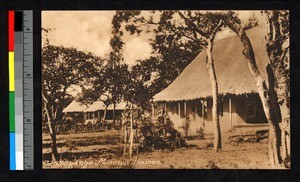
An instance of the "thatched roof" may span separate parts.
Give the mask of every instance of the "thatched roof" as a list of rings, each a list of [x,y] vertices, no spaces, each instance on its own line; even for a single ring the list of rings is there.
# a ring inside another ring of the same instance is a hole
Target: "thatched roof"
[[[63,111],[64,113],[73,112],[82,112],[88,108],[88,106],[80,102],[76,101],[76,99],[74,99]]]
[[[234,94],[238,95],[240,94],[256,92],[257,88],[248,68],[246,61],[242,53],[243,48],[239,38],[236,36],[226,38],[216,42],[213,49],[213,58],[214,56],[216,74],[218,82],[219,90],[219,94]],[[171,101],[190,100],[212,96],[211,85],[209,79],[209,75],[206,66],[206,55],[205,51],[202,51],[183,71],[167,88],[154,96],[154,101]],[[255,54],[257,64],[263,77],[266,79],[266,72],[265,68],[267,64],[268,60],[266,49],[265,47],[266,43],[264,36],[265,36],[265,29],[259,28],[254,28],[247,31],[247,32],[253,47]]]
[[[105,106],[106,107],[104,103],[102,101],[98,100],[99,101],[96,101],[89,107],[84,111],[87,112],[94,112],[100,110],[105,110]],[[128,103],[124,102],[121,102],[117,104],[115,108],[115,110],[125,110],[126,104]],[[113,110],[113,106],[112,104],[108,106],[107,110]]]
[[[125,110],[127,103],[125,101],[121,101],[123,102],[118,103],[115,108],[117,110]],[[107,110],[113,110],[113,105],[112,104],[108,106],[110,107],[107,108]]]
[[[86,109],[85,112],[94,112],[98,110],[103,110],[105,107],[104,103],[101,101],[96,101],[92,104],[91,105],[91,106]]]

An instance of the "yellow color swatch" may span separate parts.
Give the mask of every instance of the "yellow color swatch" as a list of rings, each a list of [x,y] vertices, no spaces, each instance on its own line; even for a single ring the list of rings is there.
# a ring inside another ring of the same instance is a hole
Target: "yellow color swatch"
[[[14,79],[15,81],[14,74],[14,52],[9,52],[9,91],[15,91],[15,83]]]

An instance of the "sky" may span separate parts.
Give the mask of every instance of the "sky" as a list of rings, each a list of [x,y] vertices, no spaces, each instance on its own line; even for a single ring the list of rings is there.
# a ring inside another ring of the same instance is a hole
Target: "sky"
[[[110,49],[109,40],[110,42],[112,28],[111,27],[111,22],[115,11],[42,11],[42,27],[54,29],[47,35],[53,45],[61,45],[67,47],[73,47],[78,49],[78,50],[91,52],[98,56],[103,57],[109,53]],[[135,64],[137,59],[143,59],[149,57],[152,49],[148,40],[152,36],[151,34],[140,36],[130,35],[127,33],[124,37],[125,46],[123,54],[125,63],[131,65]],[[238,11],[239,16],[242,21],[246,21],[253,13],[259,17],[260,15],[259,11]],[[217,35],[216,39],[221,39],[232,35],[233,34],[230,30],[225,30]],[[45,34],[43,34],[43,42],[45,39]]]

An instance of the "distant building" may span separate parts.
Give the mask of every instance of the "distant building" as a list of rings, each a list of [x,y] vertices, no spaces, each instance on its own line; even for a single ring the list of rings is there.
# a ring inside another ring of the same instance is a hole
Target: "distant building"
[[[93,125],[100,121],[105,120],[109,122],[110,124],[113,120],[113,115],[114,109],[113,104],[111,104],[107,107],[104,103],[103,101],[99,100],[96,101],[91,104],[85,104],[81,102],[77,101],[76,97],[63,111],[67,117],[68,118],[72,117],[71,118],[76,122],[81,122],[85,124],[85,125],[89,124],[89,123]],[[122,114],[126,108],[127,104],[127,102],[123,101],[115,105],[115,119],[120,119],[122,115]],[[99,99],[102,98],[106,98],[104,97],[100,97]]]
[[[86,125],[88,123],[94,124],[99,121],[103,120],[112,121],[113,119],[113,113],[114,107],[113,109],[113,104],[109,105],[106,109],[106,105],[101,101],[100,100],[96,101],[89,107],[85,110],[84,109],[85,117],[85,121]],[[127,103],[125,102],[119,102],[115,107],[115,119],[117,119],[121,117],[122,113],[126,108]],[[105,118],[104,117],[103,119],[104,115],[106,115]]]

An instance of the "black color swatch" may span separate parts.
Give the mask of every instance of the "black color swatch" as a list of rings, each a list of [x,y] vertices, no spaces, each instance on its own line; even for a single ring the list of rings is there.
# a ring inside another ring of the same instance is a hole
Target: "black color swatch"
[[[15,17],[15,22],[14,31],[23,31],[23,12],[21,11],[15,11],[15,15],[14,19]]]

